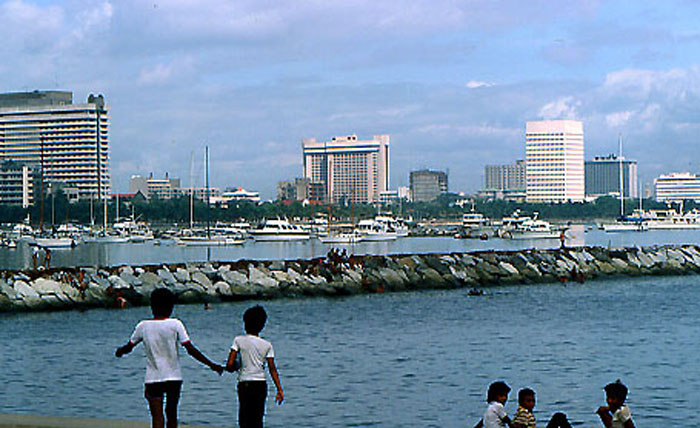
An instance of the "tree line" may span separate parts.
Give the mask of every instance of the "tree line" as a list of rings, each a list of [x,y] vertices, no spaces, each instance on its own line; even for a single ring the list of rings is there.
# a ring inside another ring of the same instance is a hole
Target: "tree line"
[[[525,216],[538,212],[540,218],[551,220],[579,220],[614,219],[620,215],[620,201],[613,197],[601,197],[592,202],[558,203],[531,203],[496,200],[491,201],[475,199],[473,203],[461,204],[462,197],[455,194],[446,194],[431,202],[403,202],[381,207],[369,204],[335,205],[331,206],[278,201],[259,203],[244,201],[229,202],[228,206],[213,205],[208,209],[204,201],[194,200],[193,216],[196,223],[215,222],[232,222],[241,219],[253,222],[266,218],[286,217],[290,219],[311,218],[319,214],[328,215],[343,221],[356,221],[372,217],[381,211],[417,221],[428,219],[460,219],[462,214],[473,209],[492,219],[499,219],[518,210]],[[82,224],[102,224],[104,205],[99,201],[81,201],[71,204],[62,192],[58,191],[27,209],[17,205],[0,204],[0,223],[19,223],[28,217],[33,225],[41,223],[45,226],[70,222]],[[133,216],[137,219],[155,223],[184,225],[190,222],[190,199],[185,197],[162,200],[156,198],[149,200],[120,201],[118,210],[121,217]],[[667,205],[647,199],[643,201],[644,209],[667,209]],[[114,221],[117,213],[117,201],[110,201],[107,206],[109,221]],[[625,203],[625,214],[629,216],[639,203],[630,200]],[[690,199],[683,204],[686,211],[700,206]]]

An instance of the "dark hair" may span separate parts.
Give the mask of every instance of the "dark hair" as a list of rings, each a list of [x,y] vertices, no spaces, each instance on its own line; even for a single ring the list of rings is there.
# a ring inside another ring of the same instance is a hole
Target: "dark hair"
[[[535,391],[529,388],[524,388],[519,391],[518,396],[518,401],[521,406],[527,397],[535,397]]]
[[[166,288],[158,288],[152,292],[150,298],[150,303],[153,315],[158,318],[162,318],[169,317],[172,313],[176,299],[175,295],[171,291]]]
[[[496,400],[496,397],[503,395],[508,395],[511,389],[505,382],[501,381],[497,381],[490,384],[488,391],[487,398],[487,402],[491,402]]]
[[[256,335],[260,333],[264,327],[267,319],[267,315],[263,307],[259,305],[256,305],[246,310],[243,316],[245,331],[250,334]]]
[[[568,420],[566,414],[558,412],[553,415],[551,419],[546,428],[571,428],[571,425]]]
[[[628,389],[619,379],[616,382],[605,385],[604,389],[607,395],[612,397],[617,398],[623,402],[627,399]]]

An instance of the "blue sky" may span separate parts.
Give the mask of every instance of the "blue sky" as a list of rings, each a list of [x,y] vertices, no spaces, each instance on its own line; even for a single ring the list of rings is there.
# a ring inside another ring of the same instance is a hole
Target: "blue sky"
[[[195,185],[203,185],[203,146],[210,145],[212,184],[222,187],[239,186],[260,191],[263,197],[274,197],[277,181],[301,175],[301,138],[313,137],[321,140],[353,133],[362,139],[379,134],[391,134],[391,186],[406,185],[409,171],[419,168],[450,169],[450,190],[472,192],[483,184],[483,165],[509,163],[524,156],[524,124],[528,119],[575,119],[584,121],[586,159],[616,151],[618,133],[624,135],[626,155],[638,160],[643,183],[662,173],[700,170],[700,65],[700,3],[692,1],[579,1],[509,0],[351,1],[187,0],[56,1],[0,0],[0,92],[42,89],[73,90],[75,102],[83,102],[91,91],[105,94],[112,116],[111,166],[114,190],[126,191],[131,174],[172,175],[189,184],[191,154],[195,152]]]

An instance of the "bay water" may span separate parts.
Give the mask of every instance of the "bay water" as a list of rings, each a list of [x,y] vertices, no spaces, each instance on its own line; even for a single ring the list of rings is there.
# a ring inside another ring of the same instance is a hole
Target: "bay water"
[[[574,285],[551,284],[491,287],[484,296],[468,296],[464,289],[368,295],[339,298],[286,299],[262,302],[270,315],[263,336],[272,341],[286,397],[283,406],[274,406],[274,388],[270,382],[266,427],[472,427],[486,408],[486,390],[490,381],[505,380],[513,389],[506,409],[512,414],[517,407],[517,389],[531,386],[537,393],[536,417],[542,427],[553,412],[563,411],[579,426],[601,426],[594,411],[604,403],[603,385],[619,378],[630,387],[629,402],[637,427],[696,427],[700,388],[700,311],[700,276],[603,279]],[[114,358],[114,348],[126,342],[137,322],[150,316],[148,307],[122,310],[90,310],[83,312],[0,314],[0,325],[4,338],[0,353],[0,413],[149,420],[143,394],[144,357],[142,345],[121,359]],[[236,427],[235,376],[219,376],[182,353],[185,382],[180,408],[181,423]],[[209,311],[198,305],[177,306],[174,316],[185,322],[194,344],[210,357],[223,363],[234,336],[242,332],[242,311],[258,302],[218,303]]]
[[[108,266],[195,262],[202,261],[232,261],[242,259],[264,260],[281,259],[306,259],[325,256],[331,246],[344,248],[351,254],[369,254],[378,255],[412,253],[443,253],[482,250],[516,250],[526,248],[559,248],[559,239],[531,240],[513,240],[493,238],[483,241],[475,239],[455,239],[449,236],[441,237],[409,237],[387,242],[362,242],[349,246],[323,244],[316,238],[300,242],[256,242],[250,239],[242,246],[210,247],[198,247],[175,245],[174,241],[165,241],[160,245],[155,245],[153,241],[142,243],[115,243],[111,244],[91,243],[80,244],[75,249],[57,249],[52,252],[51,267],[78,266]],[[613,248],[670,244],[684,244],[700,242],[700,230],[657,231],[622,233],[606,233],[590,226],[586,227],[578,225],[571,228],[567,234],[568,238],[566,242],[567,246],[601,246]],[[0,269],[28,269],[32,267],[32,249],[21,241],[16,249],[0,248]]]

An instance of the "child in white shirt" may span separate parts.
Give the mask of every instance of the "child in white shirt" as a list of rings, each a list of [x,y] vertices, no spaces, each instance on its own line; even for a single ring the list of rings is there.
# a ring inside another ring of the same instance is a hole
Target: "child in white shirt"
[[[275,399],[278,405],[284,401],[284,395],[274,360],[274,351],[271,343],[259,337],[268,317],[263,307],[258,305],[246,310],[243,317],[246,335],[235,337],[231,348],[226,366],[227,371],[239,370],[238,388],[239,408],[239,428],[262,428],[267,392],[267,384],[264,369],[266,363],[277,391]],[[240,368],[237,367],[236,360],[240,354]]]
[[[606,385],[604,389],[606,393],[607,406],[600,407],[597,412],[603,424],[607,428],[636,428],[631,417],[631,413],[629,408],[625,403],[628,391],[627,387],[618,379],[616,382]]]
[[[116,350],[115,355],[120,357],[131,352],[138,343],[144,342],[147,364],[145,379],[145,397],[148,402],[152,418],[152,428],[163,428],[167,418],[167,428],[177,428],[177,409],[182,383],[182,377],[177,344],[181,344],[191,356],[219,374],[223,373],[223,367],[214,363],[201,353],[191,342],[184,326],[180,320],[173,318],[169,318],[172,313],[176,298],[170,290],[160,287],[151,293],[151,306],[153,315],[152,319],[141,321],[136,327],[128,343]],[[167,397],[164,418],[163,409],[164,397]]]
[[[505,428],[506,426],[511,427],[511,421],[505,409],[505,405],[508,399],[508,395],[510,391],[510,387],[504,382],[498,381],[492,383],[489,387],[487,397],[488,406],[481,421],[474,428]]]

